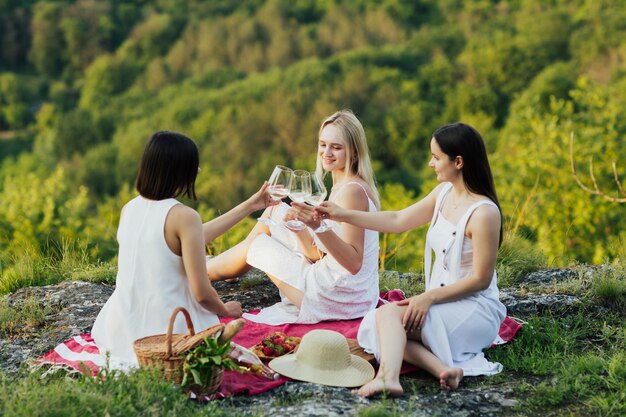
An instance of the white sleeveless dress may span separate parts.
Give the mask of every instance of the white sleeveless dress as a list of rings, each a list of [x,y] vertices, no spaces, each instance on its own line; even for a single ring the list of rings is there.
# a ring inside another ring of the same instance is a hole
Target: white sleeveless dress
[[[363,317],[368,311],[375,309],[379,295],[379,284],[378,267],[379,245],[378,232],[365,229],[363,262],[361,269],[354,275],[349,272],[326,250],[316,234],[310,231],[318,248],[327,255],[313,264],[300,252],[296,235],[284,226],[283,218],[289,206],[284,203],[274,208],[272,217],[278,225],[270,227],[271,236],[264,234],[257,236],[249,248],[247,259],[247,263],[302,291],[304,295],[300,310],[281,293],[281,302],[262,310],[257,314],[244,314],[245,318],[252,321],[273,325],[289,323],[303,323],[310,324],[328,320],[346,320]],[[343,229],[340,223],[331,222],[335,233],[343,238]],[[368,196],[369,211],[377,211],[376,207]]]
[[[115,290],[98,315],[92,329],[92,335],[102,354],[108,353],[110,357],[110,366],[114,369],[124,369],[138,365],[132,344],[136,339],[146,336],[166,333],[172,311],[179,306],[185,307],[189,312],[196,331],[203,330],[218,323],[218,317],[205,309],[196,302],[185,273],[182,258],[171,251],[167,245],[164,235],[165,220],[171,208],[180,202],[174,199],[155,201],[138,196],[129,202],[124,208],[118,229],[117,238],[119,244],[118,267]],[[174,326],[174,333],[186,333],[187,329],[183,315],[179,314]]]
[[[501,364],[488,362],[481,351],[490,346],[497,337],[500,325],[506,316],[506,308],[499,300],[499,291],[497,287],[497,276],[495,270],[490,285],[486,290],[456,301],[432,305],[429,311],[421,332],[422,341],[442,362],[449,366],[462,368],[465,376],[488,375],[499,373],[503,369]],[[438,195],[435,210],[427,235],[424,266],[427,290],[451,284],[472,275],[472,262],[473,252],[472,241],[464,235],[468,220],[475,209],[484,204],[496,205],[489,200],[482,200],[470,206],[456,225],[449,222],[440,213],[442,202],[453,185],[449,184]],[[358,342],[367,352],[372,353],[379,359],[379,347],[374,310],[363,319],[358,334]],[[435,251],[435,261],[431,272],[432,252]]]

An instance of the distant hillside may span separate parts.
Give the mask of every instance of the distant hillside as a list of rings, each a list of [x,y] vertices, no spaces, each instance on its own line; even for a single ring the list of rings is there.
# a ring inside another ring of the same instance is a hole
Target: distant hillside
[[[626,9],[621,1],[574,0],[569,2],[521,1],[466,2],[425,0],[347,1],[335,0],[161,1],[30,1],[0,1],[0,226],[0,263],[4,280],[23,267],[37,275],[33,259],[62,259],[70,251],[91,261],[112,259],[116,251],[115,232],[120,208],[131,195],[140,153],[150,133],[163,129],[181,130],[195,139],[201,150],[202,172],[198,179],[198,209],[205,219],[223,211],[254,191],[278,163],[300,168],[313,168],[319,120],[339,108],[353,108],[366,129],[385,209],[404,207],[436,183],[427,165],[430,135],[441,124],[462,120],[475,126],[487,141],[510,242],[541,251],[553,263],[594,262],[624,257],[625,207],[588,194],[577,187],[569,171],[569,137],[575,132],[575,159],[584,181],[589,181],[587,163],[592,156],[599,188],[616,194],[610,163],[617,160],[618,175],[626,177],[626,140]],[[424,231],[402,236],[382,236],[384,262],[390,268],[419,269]],[[209,248],[213,251],[223,250],[245,234],[246,224]]]

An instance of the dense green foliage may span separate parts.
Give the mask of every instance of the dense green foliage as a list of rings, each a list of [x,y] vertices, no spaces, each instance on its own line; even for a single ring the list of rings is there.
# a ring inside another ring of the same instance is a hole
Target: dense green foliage
[[[427,166],[431,133],[442,124],[462,120],[479,128],[487,141],[509,237],[544,253],[548,262],[597,262],[622,256],[626,234],[624,208],[578,189],[569,170],[568,149],[570,133],[575,132],[577,166],[586,182],[588,157],[594,157],[599,187],[614,196],[617,191],[609,164],[616,160],[620,176],[626,173],[626,164],[618,159],[626,150],[626,11],[621,0],[527,0],[463,2],[455,0],[316,1],[260,0],[241,1],[155,0],[129,2],[116,0],[14,1],[0,1],[0,263],[3,281],[30,272],[27,280],[47,272],[26,268],[48,258],[60,263],[70,247],[94,261],[112,261],[116,252],[115,232],[121,206],[133,195],[133,182],[143,146],[151,132],[164,129],[179,130],[193,137],[200,147],[202,171],[197,181],[198,209],[206,220],[240,201],[259,187],[276,163],[312,169],[318,125],[322,117],[341,107],[353,108],[366,128],[385,209],[404,207],[428,191],[436,183]],[[397,236],[381,236],[382,268],[420,269],[424,232],[420,230]],[[210,251],[223,250],[245,234],[250,221],[211,246]]]

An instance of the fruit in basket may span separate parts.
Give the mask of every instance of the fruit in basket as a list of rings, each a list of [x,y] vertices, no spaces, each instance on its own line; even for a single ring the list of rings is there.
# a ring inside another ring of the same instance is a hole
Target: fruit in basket
[[[262,342],[254,346],[251,350],[255,353],[262,359],[269,359],[284,355],[289,353],[296,349],[300,342],[300,337],[288,336],[284,333],[280,332],[274,332],[264,338]]]

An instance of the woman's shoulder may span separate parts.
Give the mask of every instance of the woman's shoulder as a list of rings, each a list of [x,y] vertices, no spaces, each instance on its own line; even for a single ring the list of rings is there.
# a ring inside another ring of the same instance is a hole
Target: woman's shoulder
[[[181,203],[177,203],[172,206],[167,216],[168,222],[171,222],[177,225],[183,225],[201,223],[201,216],[196,210]]]
[[[368,199],[374,201],[373,198],[374,193],[370,186],[363,180],[355,178],[341,185],[337,196],[338,202],[352,202],[361,205],[368,205]]]
[[[196,217],[200,218],[200,216],[198,212],[194,209],[186,205],[179,202],[175,202],[177,203],[173,204],[170,210],[170,214],[174,214],[180,216]]]
[[[500,211],[496,205],[489,199],[485,198],[478,201],[473,205],[477,205],[473,211],[470,215],[469,222],[470,224],[474,224],[478,226],[483,226],[489,224],[495,224],[499,225],[501,221],[501,215]]]
[[[443,182],[434,187],[426,197],[427,199],[431,199],[435,202],[441,195],[442,197],[442,193],[447,192],[452,186],[452,184],[448,182]]]
[[[487,198],[481,199],[476,202],[477,206],[474,211],[474,215],[480,217],[491,218],[493,217],[500,218],[501,214],[499,209],[495,203],[491,200]]]

